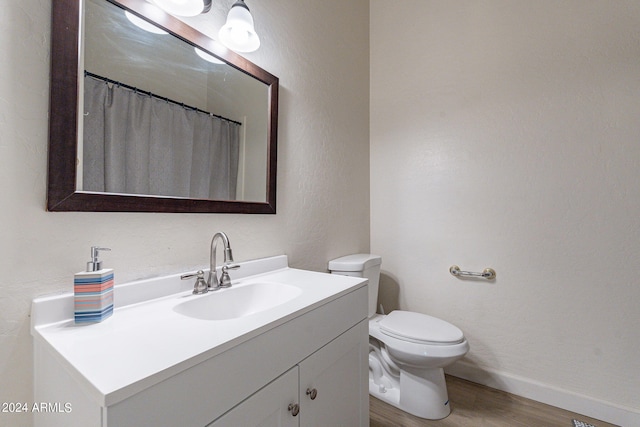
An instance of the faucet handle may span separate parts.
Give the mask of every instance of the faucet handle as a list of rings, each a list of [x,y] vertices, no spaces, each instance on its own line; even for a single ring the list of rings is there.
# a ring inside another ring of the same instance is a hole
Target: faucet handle
[[[208,287],[204,279],[204,272],[201,270],[199,270],[195,273],[190,273],[181,275],[181,280],[184,280],[196,277],[196,282],[194,285],[193,294],[203,294],[208,292]]]
[[[235,270],[240,268],[242,266],[239,264],[224,264],[222,267],[223,272],[225,272],[231,269],[231,270]]]
[[[220,279],[219,287],[225,288],[230,287],[231,287],[231,280],[227,270],[229,270],[233,269],[234,270],[239,269],[241,266],[238,264],[228,264],[228,263],[223,265],[221,269],[222,273]]]

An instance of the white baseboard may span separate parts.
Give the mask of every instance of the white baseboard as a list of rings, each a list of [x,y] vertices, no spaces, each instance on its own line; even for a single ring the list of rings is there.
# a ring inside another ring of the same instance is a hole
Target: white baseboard
[[[623,427],[633,427],[640,426],[640,412],[630,408],[618,406],[612,403],[591,398],[545,384],[526,378],[512,375],[476,366],[460,360],[445,369],[447,374],[543,403]]]

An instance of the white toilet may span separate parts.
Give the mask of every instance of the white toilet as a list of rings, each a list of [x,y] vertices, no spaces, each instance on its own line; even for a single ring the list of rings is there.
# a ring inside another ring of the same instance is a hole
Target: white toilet
[[[464,356],[469,350],[469,345],[460,329],[440,319],[419,313],[397,310],[386,315],[376,314],[381,257],[369,254],[353,254],[330,261],[328,266],[331,273],[368,278],[369,286],[369,393],[375,397],[418,417],[429,419],[441,419],[449,415],[450,409],[443,368]]]

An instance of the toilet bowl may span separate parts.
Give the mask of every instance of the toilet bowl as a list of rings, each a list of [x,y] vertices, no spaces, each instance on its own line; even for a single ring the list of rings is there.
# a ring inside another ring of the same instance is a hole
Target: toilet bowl
[[[328,262],[331,273],[368,278],[369,286],[369,393],[377,398],[413,415],[428,419],[441,419],[449,415],[450,408],[443,368],[463,357],[469,350],[469,345],[461,330],[446,321],[420,313],[398,310],[393,311],[387,315],[376,314],[376,308],[381,260],[379,256],[368,254],[355,254],[339,258]]]

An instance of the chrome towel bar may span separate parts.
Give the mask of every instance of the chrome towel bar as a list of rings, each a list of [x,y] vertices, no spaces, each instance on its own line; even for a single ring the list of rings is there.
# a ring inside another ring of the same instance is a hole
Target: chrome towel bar
[[[458,277],[478,277],[483,278],[488,280],[492,280],[496,278],[496,272],[491,268],[486,268],[481,272],[477,272],[463,271],[456,265],[452,265],[449,270],[452,275]]]

